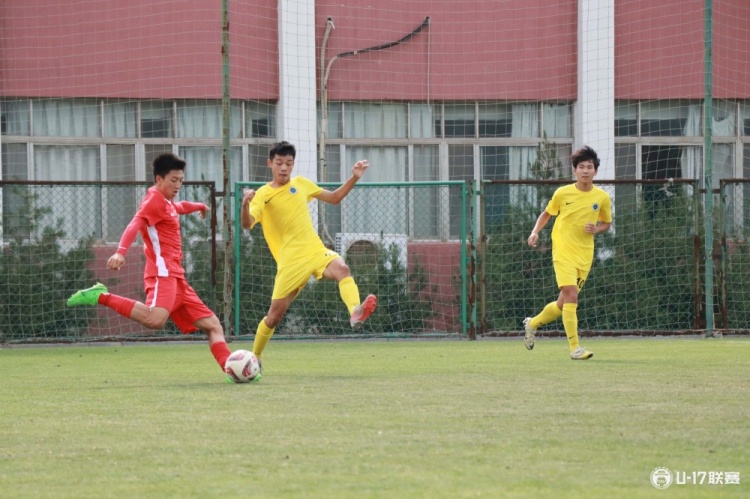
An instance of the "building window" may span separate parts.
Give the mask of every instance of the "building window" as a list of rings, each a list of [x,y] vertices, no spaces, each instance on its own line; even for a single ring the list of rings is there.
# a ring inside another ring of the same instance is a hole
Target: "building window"
[[[690,137],[701,135],[701,103],[691,103],[687,101],[660,100],[658,101],[649,101],[641,103],[641,137],[677,137],[681,136]]]
[[[2,134],[2,179],[7,180],[65,181],[127,181],[138,180],[153,181],[151,164],[157,155],[166,152],[178,152],[185,155],[190,166],[186,171],[187,180],[210,180],[215,182],[217,192],[223,189],[223,166],[221,140],[223,109],[220,100],[186,100],[182,101],[101,99],[24,99],[6,98],[0,100],[0,122]],[[243,180],[249,170],[265,174],[265,161],[269,140],[276,134],[275,103],[232,101],[231,106],[231,182]],[[65,230],[69,239],[92,236],[110,241],[116,241],[135,210],[137,201],[133,189],[92,190],[89,194],[96,204],[84,210],[96,215],[96,220],[82,220]],[[11,196],[3,198],[3,227],[10,227],[13,222],[8,216],[19,201]],[[68,208],[55,207],[55,217],[62,217],[67,222],[75,218]]]
[[[475,105],[470,104],[444,104],[444,117],[437,116],[435,120],[435,135],[439,137],[454,138],[462,138],[460,137],[472,138],[476,137],[476,128]],[[444,135],[441,131],[441,120],[444,126]]]
[[[261,102],[247,102],[245,111],[246,121],[246,138],[271,138],[276,136],[275,106],[273,103]]]
[[[398,182],[425,179],[442,181],[457,180],[465,181],[503,179],[519,180],[532,177],[528,167],[535,161],[537,148],[544,140],[551,141],[558,150],[563,161],[569,156],[572,145],[572,116],[570,102],[455,102],[424,104],[330,102],[327,112],[326,135],[326,162],[328,171],[337,170],[341,178],[348,177],[351,163],[366,156],[373,166],[367,173],[367,182]],[[454,188],[447,196],[423,189],[415,189],[412,195],[390,199],[391,204],[406,208],[406,221],[391,221],[386,231],[393,234],[406,229],[410,237],[431,238],[459,238],[461,201],[458,191]],[[341,229],[363,232],[375,227],[369,222],[365,222],[366,214],[356,220],[364,225],[358,228],[352,219],[341,221]],[[333,159],[333,155],[346,158],[343,163]]]
[[[745,101],[740,103],[740,134],[744,137],[750,137],[750,101]]]
[[[718,100],[714,100],[712,108],[712,138],[732,137],[736,136],[737,125],[736,121],[737,113],[737,103],[733,101]]]
[[[572,123],[569,103],[542,103],[542,114],[543,132],[546,137],[550,139],[555,138],[570,138],[573,136],[572,129]]]
[[[617,103],[615,107],[615,137],[636,137],[638,134],[638,121],[637,117],[638,113],[638,104],[626,102],[624,103]]]
[[[103,103],[104,117],[104,137],[121,138],[135,138],[137,134],[136,124],[137,120],[137,103],[132,101],[121,102],[113,101],[106,101]]]
[[[211,138],[218,139],[222,138],[223,114],[221,102],[201,100],[185,100],[177,103],[177,138]],[[230,138],[242,138],[242,107],[237,103],[233,101],[231,111]]]
[[[145,101],[141,103],[141,116],[140,120],[141,128],[141,138],[169,138],[174,137],[174,133],[173,106],[171,102],[159,101]]]
[[[345,107],[344,118],[344,137],[348,139],[394,139],[407,137],[407,104],[371,103],[350,103]]]
[[[704,175],[703,152],[703,122],[702,103],[698,101],[674,100],[635,102],[617,102],[615,111],[616,155],[616,178],[666,179],[673,178],[702,179]],[[741,163],[736,160],[742,153],[738,147],[744,147],[745,136],[750,130],[750,111],[746,103],[726,100],[714,100],[712,108],[711,132],[713,141],[712,150],[712,188],[717,189],[722,178],[732,178],[746,174],[738,168]]]
[[[29,237],[28,211],[25,207],[27,203],[24,198],[24,190],[19,186],[12,186],[2,190],[2,221],[3,237],[8,238],[18,237],[24,239]],[[2,152],[2,181],[21,181],[28,180],[27,143],[3,143],[0,145]]]
[[[410,138],[415,140],[418,139],[428,139],[442,136],[439,126],[436,133],[434,124],[436,115],[440,115],[439,106],[420,104],[410,104],[409,109]]]
[[[513,126],[513,117],[510,105],[504,103],[500,104],[479,104],[478,115],[479,137],[511,137]]]
[[[427,238],[439,236],[444,225],[442,221],[449,218],[448,210],[441,205],[441,199],[445,197],[445,192],[441,192],[435,188],[422,188],[411,191],[412,196],[410,210],[413,214],[413,237],[418,238]],[[418,145],[413,147],[413,181],[439,181],[439,149],[437,145]]]
[[[0,102],[1,109],[0,116],[0,131],[2,135],[25,136],[30,136],[30,101],[26,99],[8,99]]]
[[[98,101],[91,99],[39,99],[32,102],[33,127],[32,134],[37,137],[84,137],[89,138],[100,137],[99,108]]]
[[[185,181],[213,181],[216,192],[223,192],[223,148],[218,146],[187,146],[179,148],[179,155],[188,163],[185,172]],[[230,179],[236,181],[241,179],[242,163],[242,147],[231,147],[229,160],[231,166]],[[217,222],[220,227],[223,219],[223,210],[217,208]],[[234,187],[230,182],[229,191],[233,191]],[[211,200],[202,200],[208,204]]]

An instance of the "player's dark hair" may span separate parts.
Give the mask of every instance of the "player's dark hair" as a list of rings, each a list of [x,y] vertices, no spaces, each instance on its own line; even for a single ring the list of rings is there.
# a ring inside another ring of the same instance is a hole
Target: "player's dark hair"
[[[296,158],[296,150],[294,145],[286,141],[278,142],[272,146],[269,152],[269,160],[273,160],[275,156],[292,156],[292,158]]]
[[[583,146],[583,147],[575,151],[571,157],[572,164],[574,169],[579,163],[586,161],[592,161],[597,172],[600,164],[600,161],[596,152],[596,151],[589,146]]]
[[[187,162],[173,153],[163,153],[155,158],[153,162],[153,170],[154,180],[156,180],[156,175],[165,178],[168,173],[173,170],[180,170],[184,171]]]

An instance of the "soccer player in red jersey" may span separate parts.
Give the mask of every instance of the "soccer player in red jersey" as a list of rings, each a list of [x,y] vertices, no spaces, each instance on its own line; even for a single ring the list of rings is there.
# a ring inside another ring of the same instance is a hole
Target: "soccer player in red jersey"
[[[200,330],[207,334],[210,350],[222,370],[227,359],[231,353],[226,343],[223,328],[216,315],[205,305],[185,279],[185,272],[182,266],[182,253],[179,216],[197,212],[204,219],[209,208],[204,202],[174,201],[184,181],[185,161],[173,153],[165,153],[157,157],[153,163],[154,186],[149,188],[136,213],[122,235],[117,251],[108,259],[107,268],[118,271],[125,262],[125,254],[139,232],[143,238],[146,263],[144,274],[145,303],[109,293],[105,285],[100,282],[90,288],[78,291],[71,296],[66,305],[70,307],[102,304],[150,329],[162,329],[169,317],[185,335]]]

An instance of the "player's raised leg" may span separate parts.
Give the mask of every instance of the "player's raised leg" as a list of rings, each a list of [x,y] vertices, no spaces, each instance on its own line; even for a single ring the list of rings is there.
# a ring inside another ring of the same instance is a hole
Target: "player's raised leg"
[[[322,274],[322,277],[336,280],[339,284],[339,289],[340,295],[350,314],[350,324],[353,329],[360,329],[365,321],[377,309],[377,299],[375,295],[371,294],[366,297],[364,302],[360,302],[360,296],[359,289],[354,279],[351,275],[350,270],[342,258],[334,254],[335,258],[331,261],[326,263],[326,267]]]
[[[377,300],[376,296],[371,294],[366,297],[364,302],[360,303],[359,296],[359,289],[353,277],[347,276],[339,281],[339,289],[341,297],[348,309],[350,314],[350,324],[353,329],[357,329],[361,328],[364,322],[375,310],[377,306]]]

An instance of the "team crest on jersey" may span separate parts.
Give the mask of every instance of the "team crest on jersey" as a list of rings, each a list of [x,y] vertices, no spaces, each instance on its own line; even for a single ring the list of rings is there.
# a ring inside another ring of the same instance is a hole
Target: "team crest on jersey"
[[[296,194],[297,192],[297,191],[296,187],[291,187],[289,191],[292,194]]]
[[[599,209],[599,205],[598,203],[594,203],[592,206],[593,211],[594,210],[598,210]]]

